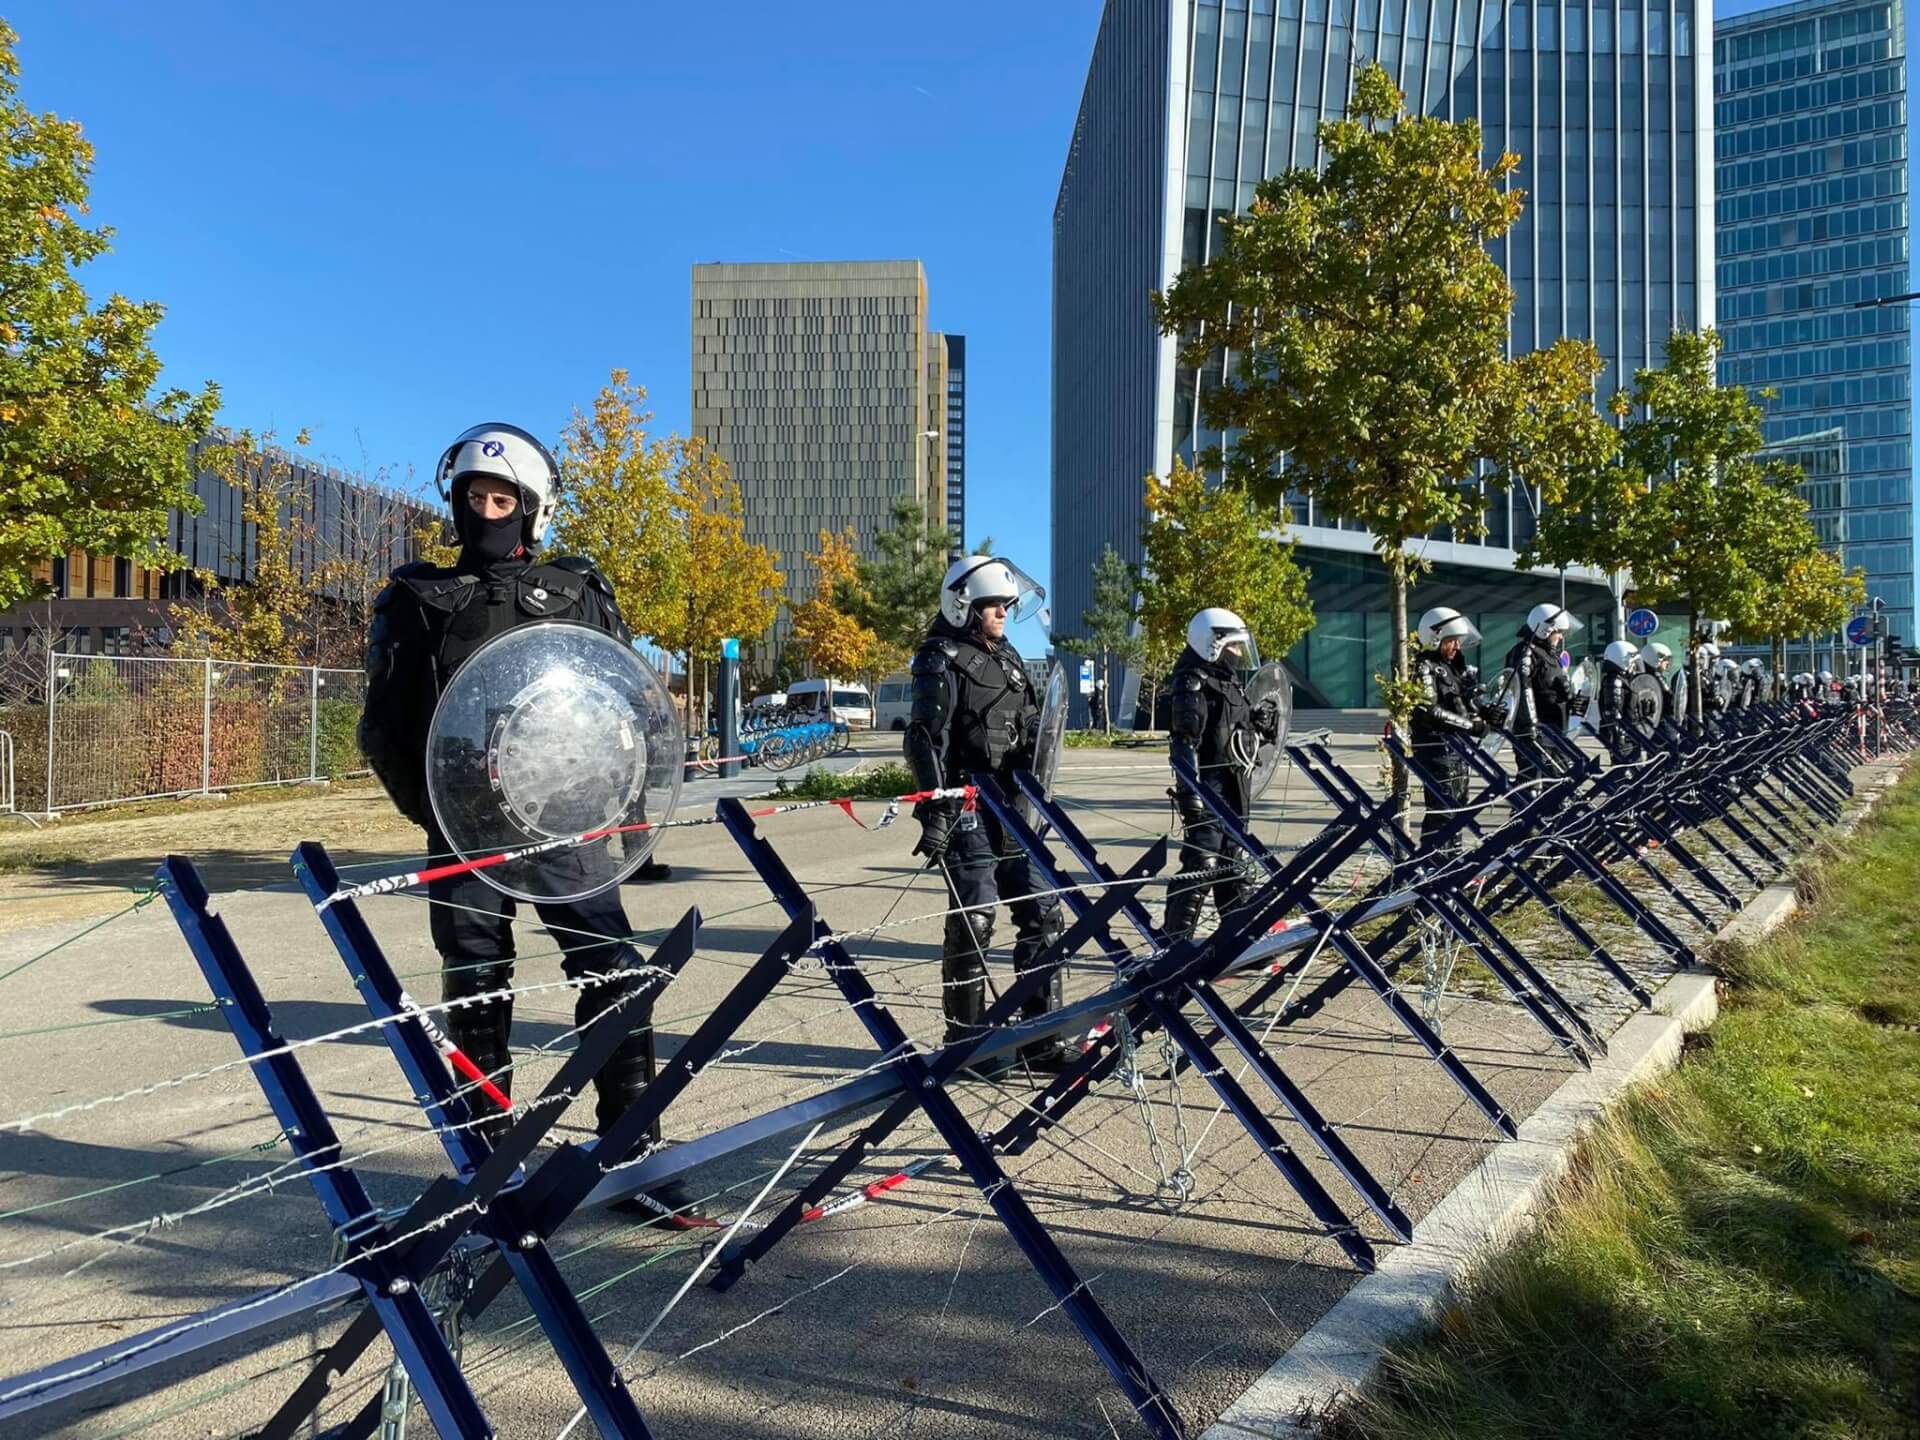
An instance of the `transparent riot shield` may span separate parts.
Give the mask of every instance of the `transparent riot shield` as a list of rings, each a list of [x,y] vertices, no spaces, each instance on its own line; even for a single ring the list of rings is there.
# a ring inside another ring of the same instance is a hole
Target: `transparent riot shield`
[[[1246,694],[1257,720],[1264,710],[1270,714],[1271,722],[1262,726],[1249,774],[1249,799],[1258,799],[1270,785],[1284,755],[1293,709],[1293,690],[1290,677],[1281,662],[1269,662],[1256,669],[1246,683]]]
[[[455,673],[436,709],[428,737],[426,779],[435,821],[462,859],[475,859],[542,845],[549,849],[475,871],[489,884],[515,898],[542,902],[580,899],[616,884],[644,861],[658,835],[650,826],[670,818],[677,802],[684,758],[679,714],[664,682],[635,650],[596,628],[551,621],[514,629],[482,645]]]

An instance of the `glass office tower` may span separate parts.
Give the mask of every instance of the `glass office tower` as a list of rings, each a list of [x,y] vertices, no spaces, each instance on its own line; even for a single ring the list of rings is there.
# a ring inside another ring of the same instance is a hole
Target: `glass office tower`
[[[1107,544],[1137,562],[1145,478],[1219,440],[1199,423],[1198,395],[1218,377],[1184,371],[1153,326],[1146,295],[1210,254],[1219,217],[1247,207],[1259,180],[1284,168],[1317,164],[1316,125],[1342,114],[1354,70],[1376,59],[1388,68],[1416,112],[1482,122],[1488,160],[1509,149],[1522,158],[1513,183],[1529,193],[1526,216],[1495,250],[1515,289],[1511,345],[1519,353],[1568,335],[1593,338],[1607,364],[1603,395],[1661,357],[1665,335],[1713,316],[1712,233],[1703,213],[1712,192],[1709,53],[1697,38],[1694,0],[1600,0],[1596,3],[1480,3],[1476,0],[1107,0],[1056,205],[1054,251],[1053,584],[1063,627],[1088,605],[1091,567]],[[1309,703],[1357,707],[1377,700],[1371,677],[1388,663],[1387,591],[1368,536],[1296,502],[1287,517],[1311,572],[1317,627],[1290,658]],[[1449,603],[1477,617],[1490,646],[1502,651],[1527,607],[1558,594],[1559,578],[1514,573],[1514,553],[1535,527],[1529,496],[1491,494],[1484,538],[1433,537],[1426,549],[1436,568],[1415,590],[1415,607]],[[1613,605],[1597,574],[1569,577],[1568,604],[1590,619],[1586,640],[1610,638]]]
[[[1845,563],[1866,570],[1868,594],[1883,599],[1899,635],[1913,638],[1913,507],[1911,465],[1909,308],[1882,302],[1909,292],[1904,19],[1902,4],[1810,3],[1802,1],[1715,22],[1714,61],[1718,322],[1723,339],[1720,380],[1778,392],[1768,407],[1767,437],[1775,452],[1800,462],[1808,477],[1803,488],[1824,541],[1841,549]],[[1822,663],[1833,664],[1830,638],[1821,636]]]

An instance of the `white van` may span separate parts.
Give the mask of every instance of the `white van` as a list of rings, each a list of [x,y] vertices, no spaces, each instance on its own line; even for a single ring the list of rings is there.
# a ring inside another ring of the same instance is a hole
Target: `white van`
[[[874,715],[875,729],[902,732],[907,728],[911,710],[911,677],[907,671],[893,673],[881,681],[878,690]]]
[[[789,684],[786,693],[788,708],[795,715],[810,713],[843,723],[854,729],[872,728],[874,721],[873,699],[869,691],[858,683],[824,679],[805,679]]]

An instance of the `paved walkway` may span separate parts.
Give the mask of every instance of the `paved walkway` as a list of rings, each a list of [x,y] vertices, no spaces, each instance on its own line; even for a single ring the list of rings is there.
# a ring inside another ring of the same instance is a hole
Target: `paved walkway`
[[[164,907],[149,906],[10,976],[6,972],[81,928],[76,921],[0,932],[0,1063],[7,1116],[59,1109],[198,1070],[216,1073],[0,1137],[0,1266],[70,1244],[35,1262],[0,1270],[0,1377],[328,1266],[330,1237],[310,1190],[295,1173],[272,1190],[194,1215],[237,1183],[262,1183],[287,1156],[260,1094],[236,1052]],[[941,1167],[872,1205],[806,1229],[727,1295],[696,1286],[649,1338],[635,1363],[635,1390],[658,1436],[723,1440],[888,1435],[977,1440],[1141,1433],[1106,1374],[962,1175]],[[1017,1183],[1197,1432],[1355,1282],[1355,1271],[1199,1078],[1148,1080],[1139,1096],[1109,1084],[1058,1134],[1008,1163]],[[1370,998],[1354,992],[1276,1044],[1278,1058],[1417,1219],[1487,1153],[1489,1129]],[[806,883],[834,928],[890,927],[857,948],[892,1012],[919,1041],[938,1041],[942,886],[909,855],[915,827],[863,831],[829,809],[767,819],[762,831]],[[875,1060],[865,1032],[816,968],[793,974],[668,1118],[682,1139],[833,1084]],[[671,883],[626,889],[634,923],[657,934],[696,904],[705,918],[700,953],[662,998],[656,1017],[669,1054],[779,929],[777,912],[720,827],[674,832]],[[304,900],[273,881],[274,857],[216,901],[289,1037],[320,1036],[365,1018],[346,973]],[[383,1044],[361,1036],[304,1050],[301,1057],[379,1200],[404,1204],[442,1163]],[[699,1250],[596,1216],[563,1231],[562,1263],[616,1357],[644,1333],[690,1272]],[[239,1433],[266,1415],[338,1321],[63,1433],[94,1437],[141,1418],[157,1438]],[[467,1367],[502,1436],[553,1436],[576,1405],[559,1367],[510,1294],[467,1339]],[[1141,750],[1069,750],[1057,788],[1118,866],[1168,830],[1164,756]],[[1464,984],[1443,1001],[1445,1035],[1506,1104],[1523,1116],[1570,1072],[1521,1013]],[[417,994],[436,994],[437,970],[421,898],[400,894],[365,903],[371,927]],[[520,999],[514,1036],[529,1091],[556,1063],[536,1052],[571,1026],[572,996],[551,991]],[[1324,813],[1304,782],[1283,771],[1255,815],[1262,838],[1293,845],[1318,830]],[[724,1212],[737,1211],[788,1152],[782,1144],[699,1177]],[[1018,1081],[965,1087],[962,1100],[983,1126],[1015,1112],[1034,1092]],[[926,1126],[910,1123],[857,1178],[870,1179],[941,1148]],[[352,849],[353,879],[397,869],[411,843],[403,830]],[[531,924],[521,927],[519,984],[558,979],[552,939]],[[1199,1189],[1187,1204],[1155,1190],[1166,1153],[1190,1151]],[[83,1237],[164,1213],[178,1218],[110,1246]],[[1371,742],[1343,735],[1334,742],[1357,774],[1374,774]],[[1069,994],[1091,994],[1112,972],[1091,960],[1071,976]],[[369,1361],[340,1391],[356,1407],[378,1375]],[[689,784],[682,813],[709,805],[723,781]],[[1560,972],[1586,998],[1603,988],[1570,964]],[[1351,1195],[1305,1145],[1301,1151],[1333,1192]],[[286,1366],[211,1403],[193,1397]]]

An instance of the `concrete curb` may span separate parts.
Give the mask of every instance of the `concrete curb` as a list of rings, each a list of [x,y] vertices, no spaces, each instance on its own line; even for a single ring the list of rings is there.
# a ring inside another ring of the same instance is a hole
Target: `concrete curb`
[[[1654,1010],[1631,1017],[1610,1039],[1607,1057],[1569,1079],[1521,1125],[1517,1140],[1499,1146],[1416,1226],[1413,1243],[1389,1251],[1375,1272],[1364,1277],[1203,1432],[1202,1440],[1300,1440],[1315,1433],[1309,1420],[1369,1382],[1386,1346],[1432,1320],[1450,1297],[1455,1279],[1477,1258],[1528,1228],[1553,1182],[1566,1171],[1574,1144],[1625,1091],[1675,1067],[1687,1034],[1709,1027],[1719,1012],[1714,977],[1703,970],[1678,973],[1655,994]],[[1749,945],[1774,931],[1798,910],[1792,884],[1773,884],[1757,894],[1715,936]],[[1861,803],[1838,829],[1848,835],[1895,782],[1899,766],[1860,787]]]

